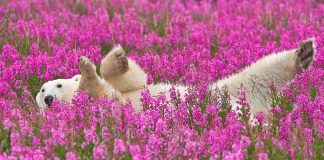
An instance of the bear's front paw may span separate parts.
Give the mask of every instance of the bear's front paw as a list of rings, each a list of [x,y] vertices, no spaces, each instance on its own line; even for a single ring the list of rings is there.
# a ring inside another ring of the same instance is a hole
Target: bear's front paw
[[[313,39],[309,39],[309,40],[304,41],[300,43],[299,47],[296,52],[297,52],[297,56],[296,65],[297,71],[303,71],[301,70],[306,69],[310,66],[314,59],[314,55],[315,51],[314,43]]]
[[[80,57],[78,62],[79,64],[79,69],[82,75],[87,77],[90,76],[95,76],[96,72],[96,68],[94,64],[92,63],[87,57],[84,56]]]

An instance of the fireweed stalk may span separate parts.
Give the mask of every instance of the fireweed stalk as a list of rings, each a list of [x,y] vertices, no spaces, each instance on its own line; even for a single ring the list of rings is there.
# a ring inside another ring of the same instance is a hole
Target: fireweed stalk
[[[0,159],[258,159],[323,159],[324,118],[324,89],[323,20],[324,4],[315,0],[307,0],[235,1],[220,0],[200,1],[148,1],[144,0],[74,1],[30,1],[21,0],[0,3],[0,98]],[[42,83],[57,78],[69,78],[79,73],[77,65],[78,58],[83,55],[98,63],[115,44],[122,44],[129,57],[137,61],[146,70],[150,83],[165,82],[192,85],[192,90],[185,100],[180,100],[177,90],[171,89],[171,101],[167,102],[165,96],[151,97],[148,91],[142,92],[143,111],[136,114],[130,102],[123,106],[111,99],[89,97],[86,93],[80,92],[74,97],[72,104],[54,103],[44,114],[40,113],[35,103],[34,98]],[[251,126],[248,121],[251,116],[243,87],[238,91],[240,96],[238,102],[241,107],[241,115],[230,110],[239,106],[229,106],[230,97],[223,93],[212,95],[206,88],[208,83],[240,71],[246,66],[267,54],[291,48],[297,45],[300,41],[310,37],[315,37],[317,48],[316,60],[310,69],[297,75],[292,83],[283,87],[281,91],[275,91],[271,94],[272,104],[269,109],[272,117],[265,127],[265,114],[259,113],[256,117],[256,125]]]

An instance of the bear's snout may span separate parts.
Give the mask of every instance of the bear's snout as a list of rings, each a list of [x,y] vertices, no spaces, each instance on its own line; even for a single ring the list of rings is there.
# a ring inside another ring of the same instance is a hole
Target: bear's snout
[[[50,95],[48,96],[46,96],[44,100],[47,106],[51,106],[50,105],[54,99],[54,97]]]

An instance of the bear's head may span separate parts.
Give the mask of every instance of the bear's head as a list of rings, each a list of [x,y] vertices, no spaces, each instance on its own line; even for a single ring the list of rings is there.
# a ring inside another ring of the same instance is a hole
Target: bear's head
[[[41,88],[39,92],[36,97],[36,101],[41,110],[43,110],[51,105],[51,103],[55,100],[61,101],[64,102],[71,102],[73,96],[78,89],[81,76],[82,75],[77,75],[70,79],[58,79],[46,82]]]

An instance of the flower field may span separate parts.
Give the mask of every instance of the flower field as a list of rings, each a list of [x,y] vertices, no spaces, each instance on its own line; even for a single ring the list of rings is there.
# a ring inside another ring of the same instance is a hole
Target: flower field
[[[204,0],[74,0],[18,0],[16,1],[0,1],[0,159],[163,159],[324,159],[324,2],[320,0]],[[121,107],[114,99],[89,97],[85,92],[78,92],[71,104],[56,102],[42,115],[35,102],[35,97],[43,83],[56,78],[70,78],[79,73],[78,60],[79,56],[87,56],[98,65],[103,57],[117,44],[122,45],[128,57],[136,61],[148,74],[149,84],[160,83],[184,84],[192,86],[192,91],[185,100],[180,100],[176,90],[171,89],[171,102],[167,101],[165,96],[153,97],[146,91],[142,93],[143,111],[137,114],[129,102]],[[257,124],[251,125],[248,121],[251,117],[244,93],[239,91],[239,102],[246,111],[239,115],[232,111],[229,102],[230,97],[223,94],[211,94],[207,89],[208,84],[242,70],[245,67],[268,54],[297,47],[300,42],[313,36],[316,43],[315,61],[309,69],[298,74],[291,84],[282,87],[281,91],[273,91],[271,98],[273,103],[268,107],[272,118],[265,126],[265,116],[261,113],[255,116]],[[177,106],[171,111],[171,105]]]

